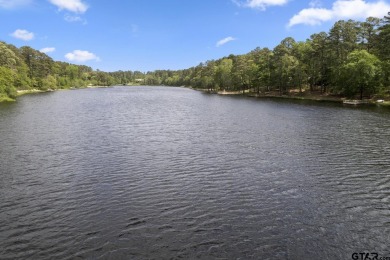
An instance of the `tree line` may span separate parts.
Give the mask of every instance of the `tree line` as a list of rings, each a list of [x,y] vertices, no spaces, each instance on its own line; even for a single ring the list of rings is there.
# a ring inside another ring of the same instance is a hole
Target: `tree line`
[[[28,90],[35,89],[39,90],[79,88],[85,87],[89,85],[100,86],[108,86],[116,84],[128,84],[132,82],[143,82],[144,73],[137,71],[134,72],[130,71],[104,72],[99,70],[94,70],[90,67],[83,65],[77,65],[59,61],[55,61],[46,54],[27,46],[18,48],[13,45],[0,41],[0,100],[3,98],[15,98],[17,94],[17,90]]]
[[[287,94],[293,89],[300,92],[305,90],[329,93],[346,97],[369,98],[374,95],[381,96],[389,96],[390,92],[390,14],[382,19],[373,17],[367,18],[365,22],[339,20],[333,25],[328,33],[322,32],[313,34],[305,41],[296,41],[290,37],[285,38],[272,50],[265,48],[257,48],[244,55],[232,55],[216,60],[207,61],[189,69],[174,71],[158,71],[146,73],[145,83],[153,85],[190,86],[211,91],[251,91],[257,93],[272,92],[281,94]]]
[[[328,33],[322,32],[311,35],[306,41],[296,41],[291,37],[284,38],[274,49],[262,48],[257,48],[244,55],[230,55],[217,60],[212,60],[201,63],[197,66],[182,70],[160,70],[144,73],[137,71],[126,71],[106,72],[95,70],[88,66],[71,64],[66,62],[54,61],[46,54],[26,46],[19,48],[4,42],[0,42],[0,98],[4,96],[12,98],[16,96],[16,91],[22,89],[37,89],[41,90],[75,88],[91,85],[102,85],[107,86],[116,84],[185,86],[212,91],[249,91],[258,93],[271,92],[282,94],[287,94],[292,90],[302,92],[306,90],[339,95],[347,97],[355,97],[390,96],[390,14],[382,18],[369,17],[363,22],[351,20],[339,20],[331,28]]]

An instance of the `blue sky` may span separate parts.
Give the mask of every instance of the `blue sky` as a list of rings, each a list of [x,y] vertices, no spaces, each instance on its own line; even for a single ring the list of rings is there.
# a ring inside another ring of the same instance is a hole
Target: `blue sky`
[[[104,71],[127,70],[151,71],[158,69],[184,69],[208,60],[221,58],[230,54],[244,54],[258,47],[274,48],[283,38],[290,36],[299,41],[307,39],[311,34],[323,31],[327,32],[336,20],[343,19],[363,20],[369,16],[383,17],[390,9],[390,0],[175,0],[29,0],[0,0],[0,40],[13,44],[19,47],[26,45],[45,52],[55,60],[87,65]]]

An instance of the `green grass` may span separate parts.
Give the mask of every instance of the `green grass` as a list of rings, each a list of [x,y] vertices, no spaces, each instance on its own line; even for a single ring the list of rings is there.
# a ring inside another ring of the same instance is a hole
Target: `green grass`
[[[7,96],[0,96],[0,102],[13,102],[16,100],[14,99],[13,99]]]
[[[21,96],[26,94],[39,93],[44,92],[44,91],[36,89],[31,89],[27,90],[22,90],[22,92],[18,92],[17,95],[17,96]]]

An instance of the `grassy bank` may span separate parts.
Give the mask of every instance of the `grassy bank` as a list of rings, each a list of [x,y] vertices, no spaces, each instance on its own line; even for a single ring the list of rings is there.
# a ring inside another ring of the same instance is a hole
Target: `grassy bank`
[[[61,88],[55,89],[49,89],[45,90],[35,89],[31,89],[17,90],[16,93],[16,97],[23,96],[21,95],[40,93],[51,92],[61,90],[73,90],[77,89],[96,88],[108,88],[112,86],[96,86],[88,85],[90,86],[86,86],[78,88],[69,88],[59,89]],[[0,102],[5,102],[16,101],[16,100],[7,96],[3,95],[1,95],[0,98]]]
[[[257,97],[255,98],[265,98],[288,99],[301,100],[305,100],[321,102],[329,102],[342,103],[345,98],[337,96],[327,95],[329,94],[313,93],[306,92],[300,93],[294,93],[279,95],[281,94],[269,92],[271,93],[268,93],[258,94],[252,93],[247,96]]]
[[[14,99],[13,99],[7,96],[0,96],[0,102],[13,102],[16,100]]]
[[[12,102],[17,100],[15,99],[16,98],[23,95],[28,94],[39,93],[46,92],[46,91],[35,89],[29,89],[27,90],[18,90],[17,89],[16,94],[15,98],[13,98],[9,97],[5,95],[0,95],[0,102]],[[47,90],[50,91],[54,91],[52,90]]]
[[[313,92],[307,91],[299,92],[299,90],[292,90],[286,94],[281,94],[277,91],[259,93],[253,92],[249,90],[241,91],[213,91],[202,89],[192,88],[192,89],[203,92],[212,94],[225,95],[236,95],[247,96],[257,98],[285,99],[299,100],[303,100],[319,102],[332,102],[341,104],[348,98],[341,96],[328,94],[328,93]],[[390,97],[381,102],[377,102],[378,98],[366,99],[368,105],[374,105],[390,107]]]
[[[21,96],[26,94],[39,93],[45,92],[45,91],[37,89],[29,89],[27,90],[17,90],[17,96]]]

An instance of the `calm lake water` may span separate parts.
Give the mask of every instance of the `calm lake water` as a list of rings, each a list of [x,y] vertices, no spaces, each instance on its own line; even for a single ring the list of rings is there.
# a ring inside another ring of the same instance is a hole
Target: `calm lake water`
[[[0,104],[0,259],[230,259],[352,259],[353,252],[375,252],[382,256],[390,256],[390,112],[379,108],[367,109],[348,108],[340,106],[209,95],[183,88],[145,87],[117,87],[106,89],[90,89],[21,96],[16,103]]]

